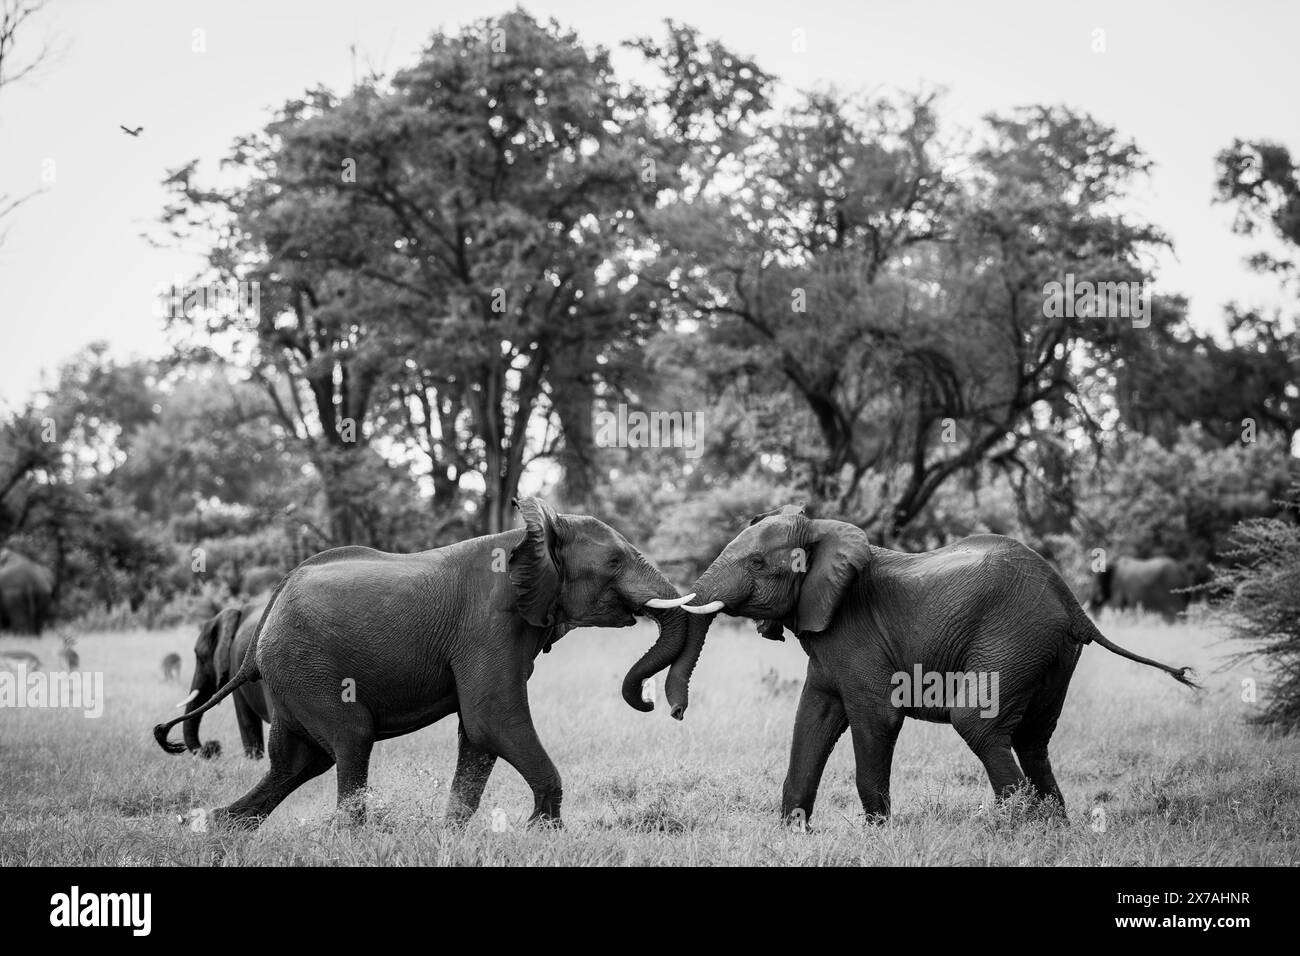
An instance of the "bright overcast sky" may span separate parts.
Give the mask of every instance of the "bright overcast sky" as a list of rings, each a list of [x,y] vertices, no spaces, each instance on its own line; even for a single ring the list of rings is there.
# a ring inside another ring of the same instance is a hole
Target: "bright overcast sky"
[[[56,182],[10,218],[0,261],[0,403],[20,403],[63,358],[93,340],[108,339],[116,355],[160,355],[166,344],[151,307],[158,284],[191,274],[200,263],[196,250],[156,250],[141,239],[166,201],[160,182],[168,170],[197,157],[209,174],[237,135],[261,127],[273,107],[319,83],[343,91],[353,78],[350,45],[357,45],[360,65],[389,73],[410,63],[428,35],[508,8],[421,0],[217,0],[55,0],[25,40],[55,35],[66,51],[35,80],[0,92],[0,193],[19,194],[38,187],[44,162],[53,159]],[[1295,103],[1300,4],[1291,0],[1119,2],[879,2],[684,2],[664,0],[646,4],[553,0],[525,5],[536,17],[553,16],[590,42],[612,46],[631,36],[659,32],[663,18],[681,19],[749,54],[796,89],[831,84],[843,89],[945,87],[944,118],[969,128],[984,114],[1034,101],[1083,108],[1135,140],[1157,164],[1134,208],[1171,235],[1177,251],[1159,266],[1158,289],[1189,295],[1195,326],[1217,328],[1225,302],[1267,306],[1278,301],[1274,281],[1249,274],[1241,260],[1258,244],[1230,234],[1231,211],[1211,204],[1215,154],[1237,137],[1274,139],[1300,153],[1300,108]],[[194,29],[206,30],[206,53],[191,52]],[[807,52],[792,52],[792,32],[806,31]],[[145,127],[138,139],[122,134],[117,125]],[[1097,29],[1104,30],[1105,53],[1092,52]]]

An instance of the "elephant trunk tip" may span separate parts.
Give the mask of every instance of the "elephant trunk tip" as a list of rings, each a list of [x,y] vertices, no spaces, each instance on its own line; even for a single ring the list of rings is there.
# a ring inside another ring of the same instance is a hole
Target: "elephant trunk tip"
[[[154,727],[153,731],[154,737],[160,746],[166,753],[175,755],[185,752],[187,748],[183,745],[169,742],[167,738],[170,727],[168,724],[159,724]]]
[[[687,705],[680,704],[673,707],[670,712],[671,717],[675,720],[680,721],[684,720],[684,713]]]
[[[625,679],[622,690],[622,696],[627,704],[639,712],[646,713],[654,710],[654,702],[645,700],[643,695],[641,679],[632,671]]]

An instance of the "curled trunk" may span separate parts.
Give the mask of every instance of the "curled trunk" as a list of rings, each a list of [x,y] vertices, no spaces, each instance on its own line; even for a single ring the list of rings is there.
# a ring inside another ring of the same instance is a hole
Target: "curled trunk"
[[[710,627],[717,615],[716,613],[690,613],[686,638],[681,654],[672,662],[665,685],[665,695],[669,702],[673,719],[682,720],[689,701],[689,683],[701,653]],[[717,578],[719,565],[715,562],[697,581],[692,590],[696,595],[691,604],[697,607],[707,605],[720,597]]]
[[[659,624],[659,634],[655,643],[629,670],[623,681],[622,694],[625,701],[636,710],[646,712],[653,710],[654,704],[642,700],[641,691],[642,683],[673,663],[681,654],[687,638],[688,615],[678,607],[666,608],[645,608],[646,601],[654,598],[679,599],[678,591],[660,570],[638,553],[636,562],[620,583],[620,591],[626,603],[645,612]],[[670,705],[674,699],[669,695]]]
[[[682,652],[672,663],[665,684],[665,695],[669,702],[671,715],[674,719],[682,720],[689,701],[689,685],[693,672],[703,648],[705,639],[716,614],[689,615],[686,638]]]
[[[186,749],[192,753],[200,753],[203,749],[200,739],[200,727],[201,717],[194,717],[183,722],[183,737]],[[198,696],[186,705],[187,712],[191,712],[203,706],[211,697],[215,688],[206,682],[202,682],[197,677],[191,689],[198,691]]]
[[[643,682],[675,662],[682,653],[686,641],[689,615],[677,608],[649,611],[659,625],[659,636],[655,643],[629,670],[623,682],[622,693],[625,701],[636,710],[646,712],[652,710],[654,705],[642,700],[641,691]],[[674,702],[672,694],[666,686],[665,690],[671,706]]]

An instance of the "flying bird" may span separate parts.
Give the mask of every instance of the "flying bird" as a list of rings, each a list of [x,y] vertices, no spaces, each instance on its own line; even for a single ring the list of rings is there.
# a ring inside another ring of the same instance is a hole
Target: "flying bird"
[[[127,128],[123,125],[118,126],[124,132],[133,137],[138,137],[144,128],[140,125],[134,129]]]

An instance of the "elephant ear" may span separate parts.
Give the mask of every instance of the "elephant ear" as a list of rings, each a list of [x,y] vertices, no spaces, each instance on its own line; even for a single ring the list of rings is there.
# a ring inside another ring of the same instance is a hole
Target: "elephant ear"
[[[533,497],[517,498],[514,503],[525,523],[525,536],[512,552],[509,561],[509,574],[516,598],[516,608],[529,624],[538,627],[549,627],[555,623],[556,609],[560,595],[560,567],[557,558],[557,515],[545,502]]]
[[[871,548],[866,534],[860,528],[844,522],[825,520],[809,521],[808,543],[812,552],[811,561],[800,591],[795,624],[796,634],[817,633],[827,629],[849,588],[871,561]]]
[[[216,635],[216,645],[213,660],[214,670],[218,687],[224,685],[230,678],[232,672],[241,662],[232,662],[231,658],[233,642],[242,618],[242,608],[227,608],[220,612],[214,620]]]

